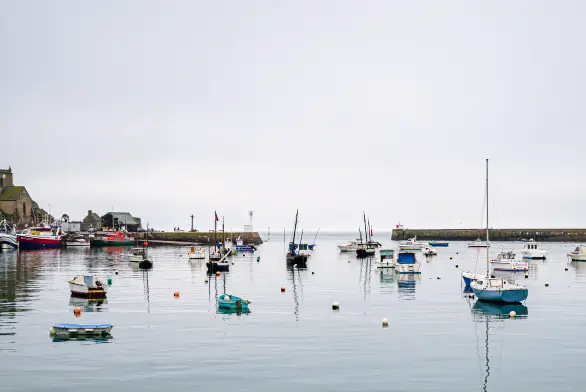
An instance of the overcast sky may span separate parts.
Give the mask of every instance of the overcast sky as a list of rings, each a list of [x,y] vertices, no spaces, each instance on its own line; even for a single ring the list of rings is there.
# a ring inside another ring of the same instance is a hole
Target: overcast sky
[[[585,127],[586,56],[584,50],[586,1],[272,1],[2,1],[0,5],[0,167],[12,166],[17,185],[25,185],[39,205],[81,220],[90,208],[102,215],[112,209],[131,212],[157,228],[189,227],[189,215],[196,214],[196,226],[206,229],[213,225],[213,210],[227,217],[227,228],[241,228],[247,221],[247,210],[255,210],[254,229],[291,227],[296,208],[300,209],[301,226],[307,228],[352,229],[361,223],[362,209],[367,211],[375,228],[390,228],[399,221],[410,228],[479,227],[484,191],[484,159],[491,158],[491,202],[494,227],[586,227]]]

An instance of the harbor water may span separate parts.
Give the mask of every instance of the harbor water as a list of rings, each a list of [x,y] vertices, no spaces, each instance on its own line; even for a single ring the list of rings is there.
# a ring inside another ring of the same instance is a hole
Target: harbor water
[[[421,276],[395,274],[393,270],[377,270],[373,259],[358,260],[354,255],[338,253],[337,246],[354,238],[354,234],[320,235],[306,269],[287,269],[283,237],[273,237],[253,254],[234,255],[229,272],[208,276],[204,261],[188,261],[188,247],[151,247],[155,267],[147,272],[132,267],[127,260],[128,248],[98,248],[0,252],[0,390],[5,391],[218,391],[460,391],[512,389],[523,391],[580,391],[586,379],[582,366],[586,351],[582,328],[586,322],[586,263],[570,262],[566,255],[576,244],[542,243],[549,252],[547,260],[531,260],[527,279],[524,272],[509,277],[528,287],[530,296],[524,305],[503,306],[478,303],[462,294],[461,271],[469,270],[485,271],[485,250],[467,248],[465,242],[451,242],[449,248],[437,248],[439,255],[427,258],[420,254]],[[51,324],[66,323],[113,323],[112,339],[55,341],[48,335]],[[71,298],[67,281],[78,274],[94,274],[103,279],[112,278],[107,300],[102,302]],[[250,314],[218,314],[217,297],[225,292],[250,300]],[[502,249],[515,249],[520,258],[521,243],[493,243],[493,257]],[[387,235],[373,236],[387,248],[396,246]],[[502,317],[511,310],[516,310],[517,318]],[[77,319],[72,310],[80,306],[82,314]],[[331,310],[333,301],[341,303],[338,311]],[[381,327],[383,317],[389,320],[388,328]]]

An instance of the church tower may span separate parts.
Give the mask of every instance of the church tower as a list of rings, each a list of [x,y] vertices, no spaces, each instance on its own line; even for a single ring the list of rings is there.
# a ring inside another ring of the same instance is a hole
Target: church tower
[[[13,186],[13,175],[10,165],[8,169],[0,169],[0,194],[5,186]]]

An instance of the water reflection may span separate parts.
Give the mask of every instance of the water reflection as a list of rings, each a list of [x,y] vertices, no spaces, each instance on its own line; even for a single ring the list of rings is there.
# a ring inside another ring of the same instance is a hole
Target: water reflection
[[[478,300],[472,307],[475,322],[482,322],[485,328],[483,332],[484,348],[483,358],[484,362],[482,391],[488,391],[488,381],[491,373],[490,358],[489,330],[493,327],[495,322],[505,322],[504,317],[509,318],[509,313],[514,310],[518,316],[528,316],[528,310],[526,306],[522,304],[514,304],[487,302]]]
[[[366,299],[370,293],[371,287],[371,276],[372,266],[374,262],[374,257],[364,258],[360,259],[360,268],[359,283],[363,289],[364,295],[364,299]]]
[[[292,284],[293,295],[294,305],[294,314],[297,322],[299,320],[299,306],[300,302],[303,302],[303,287],[302,270],[298,268],[287,267],[288,277]],[[306,269],[303,269],[304,273],[306,273]]]
[[[396,280],[396,275],[397,275],[393,269],[380,269],[379,272],[380,292],[384,294],[389,294],[393,292],[393,288]]]
[[[82,308],[82,312],[100,312],[104,311],[106,307],[102,305],[107,305],[108,301],[106,298],[102,299],[94,299],[82,298],[71,296],[70,298],[69,305],[73,308],[78,307]]]
[[[72,342],[88,342],[96,344],[110,343],[110,340],[113,339],[112,335],[108,333],[109,334],[102,335],[98,337],[86,336],[68,337],[70,336],[55,336],[51,337],[52,341],[57,343]]]
[[[576,277],[577,279],[581,279],[586,278],[586,262],[580,261],[571,261],[570,264],[571,268],[576,272]]]
[[[416,283],[421,281],[421,274],[397,274],[397,283],[398,289],[399,299],[410,300],[416,299],[415,298]]]

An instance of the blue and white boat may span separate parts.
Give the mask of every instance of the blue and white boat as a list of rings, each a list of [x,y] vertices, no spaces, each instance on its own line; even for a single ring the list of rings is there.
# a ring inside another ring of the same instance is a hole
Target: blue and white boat
[[[242,240],[239,236],[236,241],[236,245],[234,247],[236,250],[241,251],[253,252],[257,250],[257,249],[254,245],[250,244],[244,245]]]
[[[489,268],[490,268],[489,253],[487,248],[486,257],[486,275],[470,282],[470,286],[479,300],[493,302],[501,302],[512,303],[521,302],[527,299],[528,295],[528,289],[523,286],[509,283],[503,278],[491,278]],[[486,159],[486,198],[487,206],[489,205],[488,182],[488,159]],[[489,216],[487,207],[486,216],[486,242],[489,243]]]
[[[402,274],[420,274],[421,272],[420,270],[421,266],[417,259],[414,251],[406,251],[400,250],[397,258],[395,264],[395,272]]]
[[[64,323],[59,324],[55,324],[50,330],[50,335],[53,336],[93,336],[106,335],[110,333],[113,327],[113,324],[84,324]]]
[[[433,247],[447,247],[449,246],[449,242],[447,241],[429,241],[428,244]]]
[[[462,273],[462,278],[466,287],[469,287],[472,281],[473,281],[477,279],[485,277],[485,275],[483,274],[472,273],[472,272],[467,271]]]

